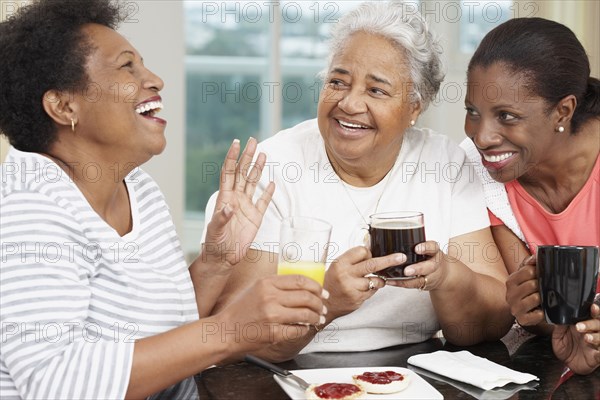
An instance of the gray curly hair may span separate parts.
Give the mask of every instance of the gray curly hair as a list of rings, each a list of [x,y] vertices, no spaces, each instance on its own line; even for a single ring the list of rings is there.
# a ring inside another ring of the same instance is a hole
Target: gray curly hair
[[[337,52],[344,48],[345,43],[354,33],[362,31],[381,36],[391,41],[406,56],[414,88],[410,96],[411,101],[420,103],[423,112],[436,95],[445,76],[441,59],[442,48],[437,37],[429,29],[427,22],[415,9],[400,1],[389,2],[365,2],[358,7],[341,18],[332,31],[329,46],[329,55],[327,65],[330,66],[333,59]],[[319,75],[323,79],[328,71],[322,71]]]

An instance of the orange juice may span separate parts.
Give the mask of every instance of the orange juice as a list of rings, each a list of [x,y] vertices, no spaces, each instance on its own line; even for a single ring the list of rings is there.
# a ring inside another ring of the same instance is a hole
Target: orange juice
[[[306,276],[316,281],[321,285],[323,285],[325,272],[325,264],[323,263],[308,261],[288,262],[284,261],[278,265],[278,275],[294,275],[292,274],[302,275]]]

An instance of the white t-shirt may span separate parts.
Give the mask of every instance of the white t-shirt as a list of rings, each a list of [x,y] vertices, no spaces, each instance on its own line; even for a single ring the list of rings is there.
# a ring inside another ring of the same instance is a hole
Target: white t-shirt
[[[0,280],[0,311],[2,342],[0,353],[0,398],[5,399],[35,398],[40,399],[123,399],[129,382],[135,340],[158,334],[198,319],[198,314],[192,282],[165,200],[156,183],[143,170],[135,170],[126,177],[133,222],[132,231],[122,237],[101,219],[66,173],[46,156],[11,149],[2,167],[0,238],[2,253]],[[198,398],[193,378],[187,379],[152,398]],[[98,173],[111,173],[90,162],[86,167],[90,179],[96,179]]]
[[[447,137],[425,129],[412,128],[406,131],[398,160],[386,178],[370,188],[351,187],[339,179],[328,160],[316,120],[309,120],[281,132],[259,144],[259,151],[266,153],[267,161],[258,190],[262,191],[272,179],[276,184],[276,190],[257,236],[253,248],[277,253],[281,219],[290,216],[310,216],[327,221],[333,225],[329,260],[337,258],[349,248],[363,244],[369,215],[378,212],[406,210],[424,212],[426,240],[436,240],[444,250],[450,238],[485,228],[489,225],[481,184],[466,160],[464,151],[449,141]],[[357,310],[332,322],[326,329],[319,333],[302,352],[331,351],[364,351],[401,344],[420,342],[428,339],[440,328],[428,293],[412,289],[386,287],[379,290]],[[207,215],[212,215],[215,199],[214,195],[207,207]]]

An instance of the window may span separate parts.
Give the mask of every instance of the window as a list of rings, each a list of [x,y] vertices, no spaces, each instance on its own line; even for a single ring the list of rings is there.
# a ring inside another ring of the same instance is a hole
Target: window
[[[477,46],[485,34],[498,25],[508,20],[512,9],[512,1],[506,0],[485,0],[473,1],[461,0],[461,7],[460,30],[460,51],[465,54],[471,54],[476,50]]]

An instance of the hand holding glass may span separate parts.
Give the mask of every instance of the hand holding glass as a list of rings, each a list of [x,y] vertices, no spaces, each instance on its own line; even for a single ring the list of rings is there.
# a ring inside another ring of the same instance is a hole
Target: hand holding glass
[[[423,261],[428,257],[418,254],[414,250],[416,245],[425,241],[424,218],[421,212],[401,211],[397,212],[388,212],[371,215],[369,229],[371,253],[373,257],[380,257],[395,253],[404,253],[408,260],[402,264],[390,267],[376,273],[380,277],[393,280],[410,279],[415,278],[404,276],[404,270],[406,266]]]
[[[286,275],[297,274],[306,276],[314,280],[323,286],[325,271],[325,266],[331,233],[332,226],[326,222],[321,220],[309,217],[293,216],[283,220],[280,233],[279,255],[278,266],[278,275]]]

